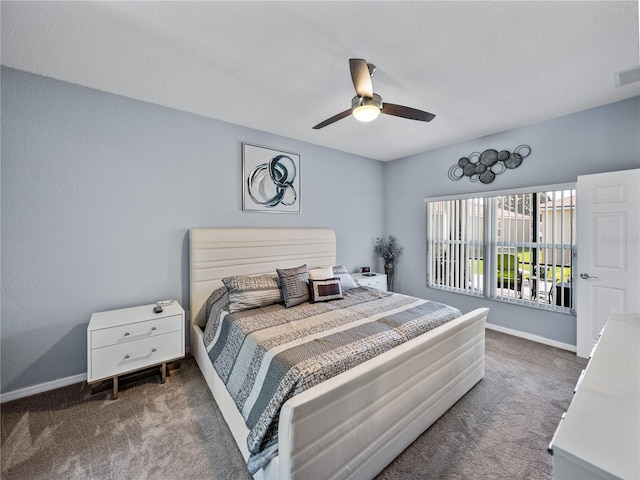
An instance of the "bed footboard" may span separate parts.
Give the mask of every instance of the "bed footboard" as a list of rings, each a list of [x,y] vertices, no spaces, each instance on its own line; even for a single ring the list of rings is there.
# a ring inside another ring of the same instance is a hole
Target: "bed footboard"
[[[290,399],[282,408],[279,421],[279,478],[305,479],[312,478],[372,478],[386,466],[454,404],[484,376],[485,326],[488,308],[473,311],[350,370]]]

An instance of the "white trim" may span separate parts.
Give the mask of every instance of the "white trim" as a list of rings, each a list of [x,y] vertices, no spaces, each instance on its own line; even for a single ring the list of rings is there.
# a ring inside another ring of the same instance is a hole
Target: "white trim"
[[[433,197],[424,197],[424,203],[462,199],[479,198],[483,198],[508,195],[529,193],[576,189],[576,182],[571,182],[567,183],[539,186],[525,187],[495,191],[479,192]]]
[[[86,382],[87,376],[87,372],[52,381],[47,382],[0,394],[0,403],[3,403],[37,394],[52,390],[77,383]]]
[[[0,404],[10,401],[15,400],[37,394],[52,390],[77,383],[86,382],[87,378],[87,372],[68,377],[16,390],[5,393],[0,393]],[[188,346],[185,351],[185,359],[190,353],[190,349]]]
[[[522,338],[539,343],[576,353],[577,349],[575,345],[560,342],[537,335],[524,332],[508,328],[486,322],[486,329],[494,330],[503,333]]]
[[[86,381],[87,376],[86,372],[80,374],[20,389],[5,393],[0,393],[0,403],[11,401],[52,390],[77,383]],[[544,337],[492,324],[487,322],[486,328],[525,339],[576,353],[577,350],[575,345],[568,344],[549,339]],[[185,351],[189,353],[190,349]]]

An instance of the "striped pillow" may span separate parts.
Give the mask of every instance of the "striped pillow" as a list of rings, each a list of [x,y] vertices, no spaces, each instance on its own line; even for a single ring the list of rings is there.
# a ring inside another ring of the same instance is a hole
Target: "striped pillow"
[[[309,296],[308,283],[309,277],[307,265],[305,264],[299,267],[288,269],[276,269],[282,285],[285,307],[289,308],[306,302],[309,300]]]
[[[229,295],[229,300],[228,311],[231,313],[266,306],[273,304],[282,302],[282,294],[279,279],[276,275],[270,274],[261,274],[263,275],[250,276],[244,275],[224,278],[222,280],[228,291]]]

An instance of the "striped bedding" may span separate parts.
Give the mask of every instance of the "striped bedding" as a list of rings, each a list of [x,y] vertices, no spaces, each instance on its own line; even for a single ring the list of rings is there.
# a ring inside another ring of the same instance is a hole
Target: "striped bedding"
[[[290,397],[461,315],[459,310],[449,306],[399,294],[386,292],[364,287],[344,291],[344,299],[312,304],[307,303],[286,309],[280,304],[233,313],[213,309],[205,330],[205,341],[210,360],[234,400],[248,427],[249,471],[253,474],[268,463],[277,453],[277,426],[281,407]]]

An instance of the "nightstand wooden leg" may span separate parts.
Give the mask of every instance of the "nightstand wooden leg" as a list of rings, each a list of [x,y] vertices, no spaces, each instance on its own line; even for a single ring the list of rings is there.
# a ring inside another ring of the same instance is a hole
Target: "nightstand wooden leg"
[[[161,366],[162,383],[163,385],[166,381],[166,362],[163,362]]]
[[[113,378],[113,400],[117,399],[118,397],[118,378],[119,377],[115,376]]]

